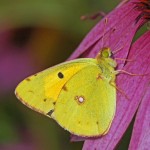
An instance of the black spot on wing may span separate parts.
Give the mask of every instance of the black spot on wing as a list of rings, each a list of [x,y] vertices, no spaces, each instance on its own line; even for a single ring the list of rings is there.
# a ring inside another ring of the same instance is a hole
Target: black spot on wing
[[[59,71],[58,76],[60,79],[64,78],[64,76],[62,72],[60,72]]]
[[[54,111],[55,110],[51,110],[46,114],[51,117],[51,116]]]
[[[48,101],[46,100],[48,99],[43,99],[44,102]]]
[[[61,88],[65,91],[68,91],[67,87],[65,85]]]

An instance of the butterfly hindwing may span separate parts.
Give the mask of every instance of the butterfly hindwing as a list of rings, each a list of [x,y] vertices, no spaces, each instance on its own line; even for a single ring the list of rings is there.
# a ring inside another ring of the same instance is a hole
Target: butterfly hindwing
[[[104,135],[107,131],[109,128],[114,116],[116,107],[116,90],[105,78],[101,78],[100,75],[103,76],[102,72],[98,66],[97,65],[89,64],[88,66],[82,69],[76,74],[71,77],[64,85],[64,87],[61,91],[56,102],[53,113],[51,114],[54,119],[64,128],[74,134],[81,136],[88,136],[86,137]]]

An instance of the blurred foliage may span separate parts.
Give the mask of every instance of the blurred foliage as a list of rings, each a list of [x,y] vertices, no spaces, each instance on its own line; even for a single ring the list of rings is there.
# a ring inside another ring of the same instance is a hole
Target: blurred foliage
[[[15,0],[12,1],[8,0],[0,1],[0,58],[0,68],[2,68],[0,72],[0,82],[4,84],[0,85],[0,134],[0,149],[5,150],[31,150],[55,150],[68,149],[75,150],[82,149],[83,142],[70,143],[70,134],[58,126],[56,122],[48,118],[29,109],[18,101],[14,94],[14,88],[26,76],[61,62],[65,61],[79,44],[83,38],[88,32],[101,18],[90,20],[81,21],[80,18],[83,15],[90,15],[100,11],[108,12],[114,8],[119,1],[91,0],[68,0],[64,1],[58,0],[21,0],[23,1]],[[129,136],[125,136],[128,138],[123,141],[125,141],[129,141]],[[124,146],[129,144],[124,142]]]
[[[102,0],[101,1],[95,0],[84,0],[80,1],[76,0],[68,0],[64,1],[58,0],[21,0],[23,1],[15,0],[13,1],[7,0],[2,2],[0,2],[0,19],[3,25],[4,23],[10,22],[11,27],[22,26],[32,26],[32,25],[48,27],[49,28],[50,26],[59,28],[60,29],[68,31],[71,31],[78,34],[82,34],[87,32],[87,28],[91,26],[92,22],[85,22],[85,24],[79,20],[80,16],[84,14],[91,13],[101,10],[107,12],[113,8],[115,7],[115,5],[119,2],[115,1],[109,2]]]

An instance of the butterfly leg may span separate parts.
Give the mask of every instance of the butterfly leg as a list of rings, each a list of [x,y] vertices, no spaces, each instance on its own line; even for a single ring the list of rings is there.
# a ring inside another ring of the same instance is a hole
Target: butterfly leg
[[[119,74],[123,73],[131,76],[144,76],[148,74],[136,74],[128,72],[125,70],[117,70],[116,69],[115,74]]]
[[[115,85],[113,81],[110,81],[110,85],[117,89],[117,91],[119,91],[125,98],[129,100],[129,98],[125,92],[117,86]]]

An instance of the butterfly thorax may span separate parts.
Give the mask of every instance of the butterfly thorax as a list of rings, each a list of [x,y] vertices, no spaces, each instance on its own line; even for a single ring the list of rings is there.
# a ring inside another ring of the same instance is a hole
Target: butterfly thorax
[[[98,65],[102,71],[102,75],[108,79],[109,81],[111,80],[115,80],[115,69],[117,65],[116,61],[112,58],[111,59],[112,54],[110,48],[103,48],[98,54],[96,57],[96,59],[98,63]]]

